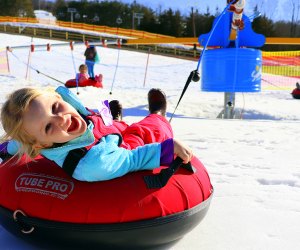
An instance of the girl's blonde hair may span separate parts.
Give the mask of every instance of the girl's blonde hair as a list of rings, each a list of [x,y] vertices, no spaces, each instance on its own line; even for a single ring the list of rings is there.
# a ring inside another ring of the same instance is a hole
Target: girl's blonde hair
[[[41,90],[33,88],[23,88],[18,90],[17,90],[10,94],[5,102],[2,107],[1,112],[1,120],[3,128],[5,132],[1,139],[2,142],[7,141],[13,139],[19,142],[22,146],[17,153],[19,158],[25,153],[27,155],[32,158],[36,157],[40,152],[40,150],[32,146],[38,141],[34,137],[29,135],[23,128],[23,116],[32,100],[36,98],[46,92],[49,93],[49,91],[55,93],[54,89]]]

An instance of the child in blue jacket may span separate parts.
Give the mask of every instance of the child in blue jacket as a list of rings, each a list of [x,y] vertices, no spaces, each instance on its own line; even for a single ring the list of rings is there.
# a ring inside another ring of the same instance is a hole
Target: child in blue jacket
[[[141,124],[137,123],[132,126],[120,126],[110,118],[109,110],[105,106],[97,113],[85,108],[75,95],[66,88],[60,87],[55,91],[48,91],[29,88],[23,88],[12,93],[4,104],[1,111],[1,119],[5,134],[2,140],[9,141],[5,148],[9,154],[26,154],[32,158],[40,154],[49,159],[54,161],[72,175],[75,179],[83,181],[100,181],[107,180],[122,176],[129,172],[140,170],[147,170],[170,164],[175,154],[182,158],[184,163],[189,162],[193,155],[191,150],[178,141],[163,135],[163,131],[159,134],[159,129],[153,132],[160,137],[146,141],[147,137],[152,138],[151,130],[146,128],[147,124],[157,123],[159,127],[169,126],[159,114],[153,113],[142,120]],[[133,138],[139,138],[140,144],[132,146],[131,142]],[[74,164],[74,158],[78,157],[78,151],[84,152]],[[71,163],[67,160],[71,158]],[[123,135],[126,140],[123,141]]]

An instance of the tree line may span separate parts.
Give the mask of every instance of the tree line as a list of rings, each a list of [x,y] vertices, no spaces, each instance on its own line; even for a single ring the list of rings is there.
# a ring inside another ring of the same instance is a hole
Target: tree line
[[[122,3],[118,1],[88,1],[86,0],[76,1],[54,0],[56,1],[38,0],[0,0],[0,15],[5,16],[23,16],[34,17],[34,10],[40,9],[52,12],[57,19],[61,21],[69,21],[114,27],[134,29],[178,37],[197,37],[201,34],[207,33],[211,30],[214,19],[221,13],[218,7],[213,11],[207,8],[205,13],[200,13],[197,9],[191,8],[189,14],[184,15],[178,10],[174,10],[170,8],[166,10],[154,10],[141,4],[134,2],[130,4]],[[267,37],[300,37],[299,23],[296,19],[293,11],[293,18],[289,21],[278,21],[274,22],[265,15],[255,18],[252,23],[252,27],[254,31]],[[253,13],[259,13],[258,5],[253,9]],[[286,46],[276,46],[276,49],[286,49]],[[299,50],[299,46],[289,46],[289,50],[294,48]],[[267,47],[272,50],[272,45]]]

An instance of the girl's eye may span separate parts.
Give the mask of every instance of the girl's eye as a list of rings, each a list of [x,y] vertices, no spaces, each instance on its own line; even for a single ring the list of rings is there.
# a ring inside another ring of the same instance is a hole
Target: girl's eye
[[[51,125],[52,124],[48,123],[45,128],[45,131],[47,134],[50,129],[51,127]]]

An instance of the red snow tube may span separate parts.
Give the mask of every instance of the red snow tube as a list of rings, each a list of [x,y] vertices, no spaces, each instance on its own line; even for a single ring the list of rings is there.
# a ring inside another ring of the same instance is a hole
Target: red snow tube
[[[159,173],[167,171],[171,168],[162,167],[153,171],[141,171],[128,174],[122,177],[108,181],[90,183],[77,181],[71,178],[59,167],[54,163],[39,156],[35,161],[26,162],[25,158],[18,162],[11,159],[0,166],[0,223],[7,230],[13,234],[37,246],[44,247],[58,248],[64,246],[76,248],[121,249],[164,249],[171,246],[179,240],[187,233],[200,223],[209,208],[213,190],[207,171],[200,161],[195,156],[191,162],[194,171],[180,166],[170,178],[165,186],[160,188],[148,188],[152,184],[156,185],[160,183]]]
[[[300,99],[300,89],[296,88],[292,91],[291,95],[292,93],[293,98],[298,99]]]
[[[103,88],[103,87],[102,83],[91,79],[88,79],[84,81],[79,84],[78,83],[78,87],[84,87],[91,86],[99,88]],[[67,87],[68,88],[72,88],[77,87],[76,81],[75,79],[71,79],[69,80],[65,83],[66,88]]]

